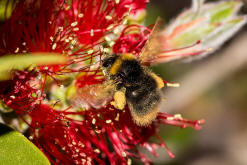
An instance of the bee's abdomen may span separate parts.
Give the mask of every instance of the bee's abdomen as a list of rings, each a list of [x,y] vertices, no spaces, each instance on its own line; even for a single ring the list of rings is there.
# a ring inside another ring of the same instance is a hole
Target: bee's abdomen
[[[139,82],[138,84],[134,86],[126,87],[126,97],[127,101],[131,108],[135,110],[135,114],[136,112],[139,116],[143,116],[151,111],[160,103],[161,99],[160,93],[157,87],[157,84],[153,77],[147,74],[144,74],[144,75],[140,77]]]

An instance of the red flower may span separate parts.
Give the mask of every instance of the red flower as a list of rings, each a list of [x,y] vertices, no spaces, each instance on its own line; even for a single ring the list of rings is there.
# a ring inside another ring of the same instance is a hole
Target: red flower
[[[138,55],[147,40],[150,30],[138,25],[133,25],[127,26],[123,24],[125,17],[129,14],[134,14],[139,10],[144,10],[147,0],[124,0],[120,1],[116,0],[88,0],[84,1],[74,0],[67,2],[60,0],[37,0],[31,1],[19,0],[14,9],[10,18],[6,20],[0,31],[0,52],[1,56],[21,52],[55,52],[70,58],[70,62],[66,65],[46,66],[40,66],[30,71],[15,71],[12,79],[7,81],[0,82],[1,87],[0,92],[0,98],[6,105],[14,110],[21,116],[27,115],[31,118],[30,127],[30,139],[43,151],[53,164],[130,164],[132,156],[141,159],[146,165],[152,161],[145,155],[138,150],[137,146],[145,148],[156,155],[155,150],[158,146],[165,147],[172,158],[173,156],[161,139],[159,144],[149,142],[150,136],[156,136],[159,140],[160,138],[157,134],[160,124],[168,124],[182,127],[183,128],[189,126],[199,130],[202,121],[190,121],[177,116],[159,113],[156,121],[147,127],[139,127],[133,122],[127,105],[123,111],[118,110],[109,104],[97,110],[91,107],[86,110],[81,110],[72,104],[68,106],[67,103],[61,102],[60,108],[66,107],[66,110],[59,110],[51,97],[45,95],[52,95],[51,86],[65,85],[79,89],[89,85],[102,83],[104,80],[100,67],[96,65],[89,67],[88,66],[101,59],[103,53],[102,46],[109,45],[105,48],[113,48],[113,52],[118,53],[124,53],[129,52]],[[116,35],[116,29],[120,30],[124,28],[121,35]],[[128,33],[134,28],[137,33]],[[109,39],[114,34],[116,39]],[[62,74],[63,78],[57,76]],[[53,78],[48,81],[49,76]],[[69,87],[66,92],[69,93]],[[130,6],[132,10],[129,11]]]
[[[131,53],[137,55],[140,53],[149,35],[150,31],[148,28],[137,25],[132,25],[128,26],[124,29],[123,30],[119,38],[116,42],[113,47],[113,52],[116,53]]]
[[[139,127],[133,122],[128,109],[121,111],[114,109],[114,107],[110,106],[96,110],[92,109],[86,111],[76,112],[72,112],[68,109],[63,111],[58,111],[46,105],[37,105],[31,114],[32,122],[30,125],[33,132],[31,138],[36,145],[47,155],[54,164],[68,164],[72,163],[79,164],[83,164],[86,162],[89,164],[97,163],[102,164],[109,162],[112,164],[126,164],[131,161],[131,156],[140,159],[148,165],[151,161],[147,156],[138,151],[137,146],[145,148],[157,156],[155,151],[158,146],[166,147],[168,152],[171,157],[175,157],[168,149],[163,141],[157,134],[159,125],[163,123],[179,126],[183,128],[189,126],[199,130],[203,121],[191,121],[174,116],[160,113],[157,118],[157,120],[148,127]],[[149,138],[154,135],[161,140],[159,144],[148,142]],[[82,120],[76,120],[70,117],[74,115],[84,116]]]
[[[12,80],[2,81],[0,81],[0,87],[1,85],[0,92],[0,99],[9,107],[15,110],[17,114],[23,115],[27,113],[32,110],[32,108],[39,100],[43,99],[43,96],[40,96],[40,94],[39,90],[35,88],[35,84],[31,84],[31,80],[32,82],[37,76],[37,72],[33,71],[27,72],[29,71],[15,71],[14,76],[13,74]]]

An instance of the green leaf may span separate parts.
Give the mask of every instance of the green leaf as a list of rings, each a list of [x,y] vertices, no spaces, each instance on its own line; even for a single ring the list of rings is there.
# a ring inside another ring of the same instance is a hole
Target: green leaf
[[[190,29],[186,32],[182,34],[175,38],[174,37],[173,43],[177,45],[189,45],[194,43],[199,40],[200,40],[205,36],[214,30],[215,30],[215,25],[207,24],[205,25],[200,28]]]
[[[34,144],[29,141],[21,134],[2,124],[0,124],[0,164],[3,165],[50,165],[49,161],[45,156]]]
[[[0,80],[5,80],[9,78],[10,78],[11,74],[10,71],[14,69],[18,69],[21,70],[26,68],[32,65],[46,65],[63,64],[67,62],[67,58],[64,56],[60,54],[52,53],[34,53],[30,54],[24,54],[6,55],[0,58]]]
[[[235,7],[236,6],[238,5],[238,2],[236,2],[230,1],[219,5],[217,5],[207,13],[212,13],[210,20],[211,18],[211,23],[216,23],[222,21],[223,21],[232,15]]]
[[[4,20],[9,18],[10,17],[13,10],[13,6],[16,5],[13,3],[16,3],[12,0],[7,0],[9,1],[0,1],[0,20]]]

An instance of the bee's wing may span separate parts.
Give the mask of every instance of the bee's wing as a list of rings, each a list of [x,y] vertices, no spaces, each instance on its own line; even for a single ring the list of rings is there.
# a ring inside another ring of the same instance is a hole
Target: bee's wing
[[[77,91],[75,99],[73,100],[73,104],[78,107],[86,108],[87,109],[91,107],[94,108],[98,109],[104,106],[108,103],[113,99],[113,95],[116,89],[116,87],[114,84],[107,82],[105,82],[101,84],[89,85],[88,85],[82,88]]]
[[[187,59],[193,57],[198,57],[198,55],[202,55],[210,53],[210,49],[203,49],[201,46],[200,41],[188,46],[179,48],[175,48],[173,49],[172,47],[168,48],[167,47],[166,43],[169,38],[166,38],[161,30],[162,20],[158,18],[150,34],[148,39],[145,44],[138,58],[141,63],[145,65],[153,65],[155,64],[168,62],[180,59]],[[188,25],[183,27],[185,30]]]
[[[160,29],[162,24],[162,22],[161,18],[158,18],[150,34],[148,39],[145,44],[138,58],[142,64],[149,65],[151,64],[153,60],[157,58],[156,55],[158,55],[162,50],[162,41],[160,33]]]

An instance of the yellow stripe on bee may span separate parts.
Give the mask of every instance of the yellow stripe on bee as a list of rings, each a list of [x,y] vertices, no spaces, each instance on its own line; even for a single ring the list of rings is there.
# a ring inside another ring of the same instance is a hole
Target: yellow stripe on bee
[[[136,59],[135,56],[131,55],[133,54],[127,53],[125,54],[123,54],[118,58],[117,59],[112,66],[110,70],[110,74],[113,75],[117,74],[118,71],[121,66],[123,61],[126,60],[134,60]]]
[[[113,75],[115,75],[118,71],[121,66],[122,62],[122,59],[119,58],[118,57],[112,66],[110,70],[110,74]]]
[[[155,80],[157,84],[159,90],[160,89],[164,87],[164,82],[163,81],[159,76],[152,72],[150,72],[151,75]]]
[[[143,115],[142,116],[135,112],[136,111],[132,108],[133,109],[129,109],[131,110],[131,114],[135,123],[140,126],[144,126],[144,127],[149,125],[151,124],[153,120],[155,120],[156,117],[158,113],[158,107],[157,107],[153,109],[152,108],[151,112],[148,113]]]
[[[125,53],[127,54],[122,54],[121,57],[122,60],[135,60],[136,59],[134,55],[129,53]]]

